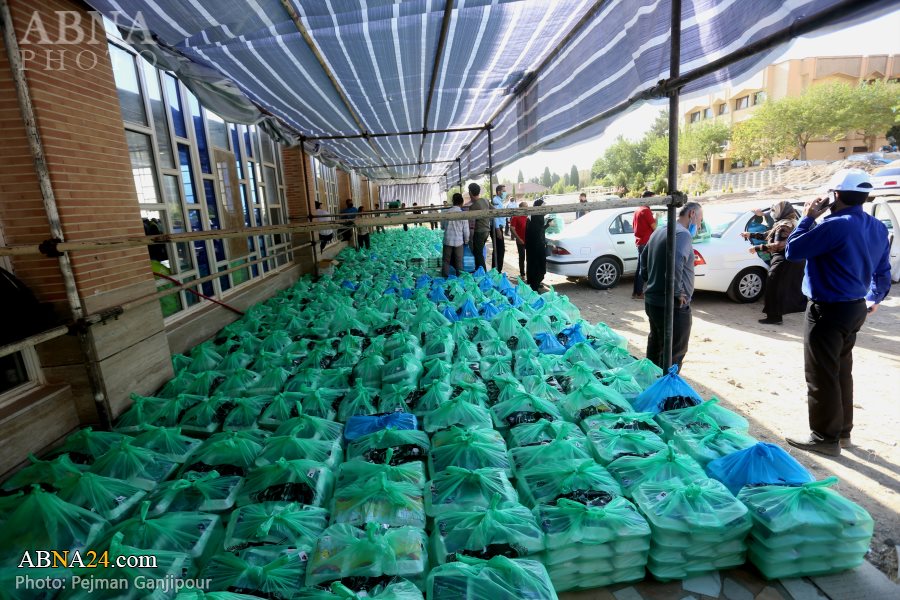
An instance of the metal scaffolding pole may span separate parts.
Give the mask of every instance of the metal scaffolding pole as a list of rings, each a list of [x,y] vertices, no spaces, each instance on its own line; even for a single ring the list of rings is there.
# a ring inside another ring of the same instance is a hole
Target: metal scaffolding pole
[[[678,126],[679,88],[670,92],[669,101],[669,120],[668,177],[669,199],[667,203],[667,234],[665,315],[663,349],[663,369],[668,370],[672,363],[673,335],[675,300],[674,277],[675,268],[676,206],[676,196],[678,168]],[[681,0],[672,0],[671,9],[670,58],[670,78],[678,77],[680,70],[681,22]]]

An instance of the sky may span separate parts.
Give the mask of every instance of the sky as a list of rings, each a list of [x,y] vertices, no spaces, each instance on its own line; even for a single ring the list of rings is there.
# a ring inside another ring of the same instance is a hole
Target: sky
[[[589,169],[593,163],[619,135],[635,140],[641,137],[657,114],[668,105],[666,100],[651,103],[645,103],[614,121],[601,136],[567,148],[550,152],[542,151],[523,158],[500,170],[500,180],[515,181],[519,170],[523,172],[526,181],[532,177],[540,176],[546,166],[558,174],[568,173],[573,163],[580,170]],[[792,59],[826,56],[889,54],[900,54],[900,9],[879,18],[815,36],[806,36],[796,39],[779,54],[773,56],[772,64]],[[706,96],[706,91],[682,97],[681,102],[689,102],[692,97]],[[756,72],[749,74],[746,78],[752,77]]]

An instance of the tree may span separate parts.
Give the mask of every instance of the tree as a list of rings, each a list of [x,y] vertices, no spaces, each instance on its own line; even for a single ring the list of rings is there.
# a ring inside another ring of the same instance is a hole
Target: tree
[[[568,173],[564,173],[562,181],[563,181],[563,185],[567,187],[570,185],[570,176]]]
[[[648,136],[655,137],[668,137],[669,125],[668,121],[669,117],[669,113],[667,109],[660,112],[654,120],[647,134]]]
[[[551,187],[553,183],[552,178],[551,171],[550,173],[549,167],[545,167],[541,179],[540,183],[546,187]]]
[[[679,143],[679,153],[683,153],[683,157],[689,160],[695,158],[703,158],[707,164],[711,166],[712,156],[722,152],[730,137],[730,128],[723,123],[712,121],[708,121],[687,127],[680,136]]]
[[[763,124],[771,130],[783,132],[790,140],[801,160],[806,160],[806,146],[812,138],[841,139],[850,127],[850,112],[852,108],[852,89],[848,84],[841,82],[830,82],[812,86],[799,96],[786,98],[764,105],[753,118],[762,117],[767,121]]]
[[[523,172],[520,170],[519,169],[516,182],[519,183],[524,183],[525,179],[524,178]]]
[[[577,167],[573,164],[570,171],[568,178],[568,184],[566,185],[571,185],[577,188],[579,187],[579,175]]]
[[[735,124],[732,130],[732,138],[730,144],[730,151],[733,158],[749,165],[755,161],[765,159],[771,161],[777,156],[793,148],[794,141],[788,133],[774,126],[773,118],[768,118],[769,102],[760,108],[756,115],[749,119]]]
[[[556,173],[553,173],[551,177],[551,185],[555,185],[557,183],[561,181],[561,177]]]
[[[668,168],[668,147],[669,141],[668,134],[661,136],[655,136],[650,138],[645,155],[645,162],[648,173],[658,178],[667,176]]]
[[[850,130],[854,130],[866,140],[867,147],[871,151],[878,150],[875,146],[877,138],[882,135],[896,123],[900,117],[900,84],[878,80],[872,83],[864,83],[852,89],[850,102],[846,108],[846,120]]]

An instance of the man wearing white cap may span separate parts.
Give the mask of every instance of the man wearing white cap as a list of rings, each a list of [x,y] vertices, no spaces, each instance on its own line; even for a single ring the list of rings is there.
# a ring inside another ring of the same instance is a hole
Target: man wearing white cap
[[[786,439],[793,447],[829,456],[839,456],[842,448],[850,446],[850,434],[853,424],[852,352],[857,334],[868,314],[873,313],[890,289],[889,241],[886,225],[863,211],[862,207],[873,187],[868,174],[859,169],[846,169],[836,173],[829,182],[827,189],[832,198],[818,198],[806,203],[801,220],[787,240],[786,259],[794,261],[807,260],[802,289],[811,302],[807,307],[804,340],[804,361],[807,386],[810,433],[807,437]],[[832,212],[818,226],[814,221],[828,209]]]

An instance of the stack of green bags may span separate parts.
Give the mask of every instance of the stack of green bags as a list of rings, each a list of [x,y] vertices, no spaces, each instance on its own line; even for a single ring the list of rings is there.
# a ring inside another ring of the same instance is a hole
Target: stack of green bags
[[[749,508],[753,523],[750,538],[749,560],[769,579],[800,577],[838,572],[857,567],[864,561],[873,532],[873,519],[863,508],[842,496],[830,487],[837,483],[837,478],[830,477],[821,481],[794,486],[744,486],[737,498]]]

